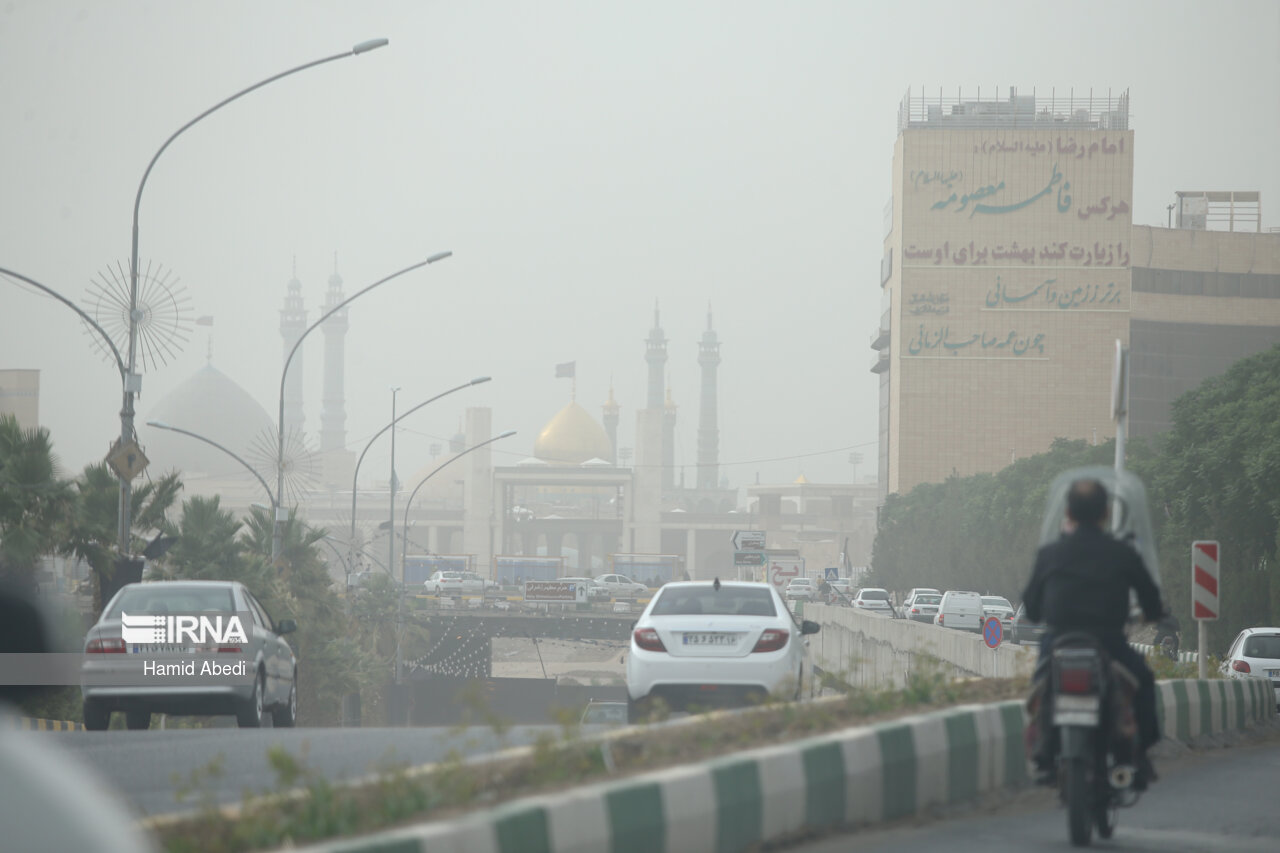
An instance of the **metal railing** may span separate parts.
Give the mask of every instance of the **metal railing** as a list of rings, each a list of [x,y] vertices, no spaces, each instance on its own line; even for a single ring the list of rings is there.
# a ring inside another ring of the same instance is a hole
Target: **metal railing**
[[[910,128],[943,129],[994,128],[1128,130],[1130,126],[1129,96],[1128,89],[1115,95],[1110,88],[1104,93],[1091,89],[1077,93],[1073,88],[1059,94],[1055,88],[1041,94],[1033,87],[1028,95],[1015,87],[997,87],[988,90],[984,99],[982,86],[967,94],[959,87],[951,94],[940,88],[935,92],[908,90],[899,107],[897,129],[901,132]]]

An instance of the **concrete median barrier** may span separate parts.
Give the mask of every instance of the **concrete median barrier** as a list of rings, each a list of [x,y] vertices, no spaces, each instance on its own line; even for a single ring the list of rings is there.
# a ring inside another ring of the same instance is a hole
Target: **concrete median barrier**
[[[453,820],[423,823],[358,838],[342,839],[302,849],[317,853],[581,853],[606,850],[621,853],[713,853],[755,850],[761,845],[937,813],[1003,791],[1015,791],[1028,785],[1022,701],[950,708],[643,774],[613,782],[521,799]],[[1271,683],[1263,679],[1159,682],[1158,711],[1167,737],[1191,744],[1207,737],[1278,722]]]
[[[51,731],[77,731],[84,730],[83,723],[71,721],[42,719],[36,718],[21,717],[13,719],[13,728],[28,730]]]

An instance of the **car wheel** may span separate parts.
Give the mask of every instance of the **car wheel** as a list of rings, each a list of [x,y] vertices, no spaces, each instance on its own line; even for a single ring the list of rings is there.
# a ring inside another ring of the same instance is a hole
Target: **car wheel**
[[[262,726],[264,711],[264,675],[260,672],[255,680],[252,696],[242,704],[236,715],[238,726],[242,728],[258,728]]]
[[[111,711],[100,702],[85,700],[82,707],[84,724],[87,731],[102,731],[107,729],[110,723]]]
[[[297,713],[297,677],[295,672],[287,701],[284,705],[273,709],[272,714],[273,728],[291,728],[296,725]]]
[[[129,730],[145,730],[150,728],[151,712],[143,710],[128,710],[126,713],[126,725]]]

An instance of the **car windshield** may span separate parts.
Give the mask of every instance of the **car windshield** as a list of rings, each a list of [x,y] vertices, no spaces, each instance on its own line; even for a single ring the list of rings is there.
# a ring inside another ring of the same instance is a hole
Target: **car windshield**
[[[790,586],[806,586],[811,584],[813,582],[809,579],[801,578],[795,578],[797,579],[792,579],[789,583]]]
[[[873,589],[869,590],[864,590],[860,592],[859,597],[864,600],[872,600],[889,601],[889,596],[886,591],[878,589]]]
[[[935,605],[940,603],[941,599],[941,595],[925,594],[927,595],[917,595],[914,601],[915,604]]]
[[[1242,653],[1245,657],[1280,660],[1280,635],[1255,635],[1246,639]]]
[[[777,616],[770,589],[763,587],[722,586],[718,591],[710,586],[666,587],[660,592],[651,612],[652,616],[707,614],[730,616]]]
[[[582,722],[587,724],[594,723],[627,723],[627,707],[625,703],[591,704],[586,710]]]
[[[209,612],[232,612],[234,608],[231,588],[216,586],[179,586],[167,584],[144,584],[123,590],[104,617],[118,619],[121,612],[150,614]]]
[[[460,574],[452,572],[443,572],[441,576],[444,579],[461,579],[462,576]]]
[[[1002,597],[996,596],[983,596],[981,602],[985,605],[1000,607],[1012,609],[1012,607],[1008,600]]]

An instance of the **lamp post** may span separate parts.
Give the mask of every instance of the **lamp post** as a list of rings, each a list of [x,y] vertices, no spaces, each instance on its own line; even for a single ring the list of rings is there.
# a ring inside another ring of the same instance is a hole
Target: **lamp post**
[[[15,271],[0,267],[0,275],[17,279],[47,294],[75,312],[81,319],[91,326],[102,339],[114,357],[123,386],[125,382],[127,372],[125,364],[120,352],[108,333],[94,320],[73,302],[53,289],[35,280]]]
[[[396,399],[400,386],[391,387],[392,399],[392,417],[389,490],[389,553],[388,566],[394,566],[394,547],[395,529],[394,525],[395,511],[395,495],[397,486],[395,468],[395,447]],[[401,586],[403,589],[404,579],[402,570]],[[407,542],[403,551],[407,553],[408,547]]]
[[[305,330],[294,344],[285,360],[280,382],[277,434],[278,441],[276,465],[277,469],[277,485],[276,492],[281,503],[284,499],[284,440],[285,433],[284,412],[285,383],[290,364],[299,347],[310,333],[321,326],[330,317],[361,296],[386,283],[402,275],[451,256],[451,250],[432,255],[426,259],[389,275],[367,286],[333,307]],[[287,512],[282,504],[278,502],[275,517],[273,530],[272,563],[278,562],[282,545],[283,521],[282,514]]]
[[[360,55],[387,45],[388,39],[380,38],[361,42],[344,52],[325,57],[291,68],[260,81],[231,95],[193,118],[168,137],[149,161],[138,187],[133,210],[130,273],[127,362],[123,371],[123,405],[120,413],[121,421],[120,445],[125,445],[134,439],[134,399],[141,389],[141,376],[136,370],[136,357],[138,324],[143,318],[138,308],[139,240],[139,218],[141,198],[148,178],[158,159],[175,139],[191,127],[211,114],[249,93],[290,75],[337,60]],[[120,553],[124,556],[130,554],[131,508],[131,481],[121,476],[120,483],[117,533]],[[277,531],[279,523],[279,507],[277,503]]]
[[[516,434],[516,430],[509,430],[463,450],[439,465],[424,477],[414,488],[405,504],[404,513],[404,527],[407,532],[408,516],[412,501],[420,489],[436,474],[466,454]],[[398,607],[395,673],[396,683],[400,684],[403,679],[403,664],[402,645],[404,624],[405,570],[405,553],[402,553],[401,578]],[[403,550],[407,552],[407,547]]]
[[[385,426],[372,436],[358,457],[353,474],[351,496],[351,525],[349,545],[354,562],[356,531],[357,485],[358,473],[363,459],[376,440],[395,426],[395,424],[427,405],[443,397],[465,388],[491,381],[491,377],[482,376],[451,388],[420,403],[394,418],[392,422]]]
[[[171,425],[166,422],[155,420],[146,421],[147,425],[158,429],[170,431],[190,437],[214,447],[231,457],[249,471],[262,486],[268,497],[273,514],[278,505],[277,499],[267,482],[254,467],[240,456],[221,444],[209,438],[189,430]]]

